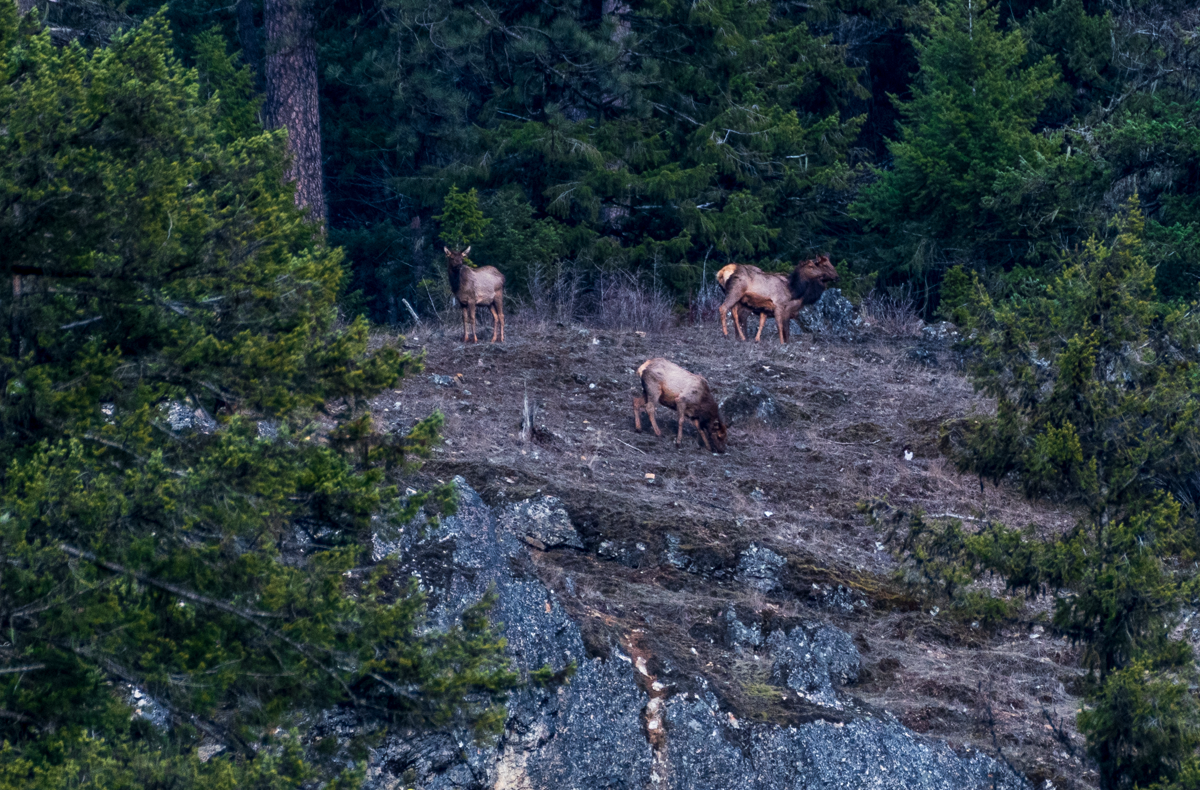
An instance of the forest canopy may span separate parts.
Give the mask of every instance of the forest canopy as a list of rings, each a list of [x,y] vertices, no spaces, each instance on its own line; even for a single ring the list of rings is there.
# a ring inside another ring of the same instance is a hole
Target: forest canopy
[[[399,299],[433,310],[423,287],[438,271],[438,214],[450,189],[477,190],[490,227],[472,253],[479,265],[502,264],[517,292],[529,286],[529,271],[562,264],[586,277],[600,271],[624,270],[686,305],[714,269],[730,261],[754,262],[774,270],[827,251],[842,270],[885,287],[909,284],[929,316],[936,309],[941,279],[955,265],[979,272],[994,287],[1060,266],[1061,254],[1100,232],[1135,192],[1147,217],[1147,253],[1164,299],[1193,296],[1200,259],[1196,225],[1197,155],[1196,11],[1192,4],[1047,0],[986,4],[973,0],[792,3],[579,0],[483,4],[467,0],[243,0],[220,7],[196,0],[173,0],[164,5],[180,58],[201,68],[203,89],[233,96],[266,96],[259,115],[270,129],[285,125],[312,161],[301,180],[317,178],[331,243],[344,247],[350,279],[342,305],[383,323],[407,318]],[[61,34],[90,44],[159,10],[159,0],[78,3],[23,0],[39,9]],[[247,70],[219,74],[208,69],[214,34],[223,37]],[[281,108],[284,94],[309,97]]]

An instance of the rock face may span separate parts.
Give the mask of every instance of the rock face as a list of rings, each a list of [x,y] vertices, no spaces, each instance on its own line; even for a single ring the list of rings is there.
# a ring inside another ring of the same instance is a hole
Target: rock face
[[[803,307],[794,319],[801,330],[817,334],[832,334],[840,336],[849,336],[864,323],[852,303],[844,296],[839,288],[832,288],[825,291],[820,300],[813,305]]]
[[[579,626],[533,572],[531,536],[544,545],[575,546],[578,536],[554,514],[562,507],[552,500],[517,503],[496,514],[459,478],[459,513],[423,536],[412,531],[376,548],[376,554],[398,552],[404,568],[418,574],[434,605],[433,620],[442,626],[493,585],[498,597],[494,618],[505,623],[509,650],[515,667],[524,673],[548,665],[557,672],[575,661],[577,669],[570,682],[550,690],[531,687],[513,694],[504,733],[494,747],[476,747],[465,734],[393,731],[369,756],[366,787],[375,790],[415,787],[425,790],[647,790],[759,790],[857,788],[916,790],[1026,787],[1016,776],[985,755],[960,757],[944,744],[923,739],[890,720],[863,718],[844,724],[818,720],[796,728],[736,721],[709,691],[671,695],[646,675],[644,658],[627,656],[614,645],[607,660],[587,656]],[[838,686],[855,680],[859,655],[848,635],[831,626],[797,627],[763,636],[757,627],[741,627],[731,607],[727,617],[732,639],[767,645],[784,682],[836,706]],[[331,713],[322,726],[327,735],[353,726],[351,713]],[[694,687],[707,690],[706,680],[696,677]]]

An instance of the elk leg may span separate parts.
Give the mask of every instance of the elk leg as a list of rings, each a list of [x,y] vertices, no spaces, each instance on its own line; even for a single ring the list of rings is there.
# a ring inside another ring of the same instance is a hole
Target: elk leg
[[[645,404],[645,408],[652,428],[656,436],[661,437],[662,432],[657,423],[656,418],[656,411],[660,401],[661,389],[656,386],[646,386],[644,383]]]
[[[463,343],[469,343],[469,330],[470,322],[468,308],[465,304],[462,308],[463,314],[464,336]]]
[[[707,452],[713,452],[707,435],[707,432],[701,429],[698,419],[694,419],[693,423]]]
[[[758,330],[756,334],[755,341],[757,343],[761,341],[761,337],[763,329],[765,325],[766,317],[766,313],[759,313],[758,315],[759,321]]]
[[[719,312],[723,334],[728,337],[727,317],[726,315],[729,310],[736,307],[745,292],[744,284],[739,288],[740,283],[735,281],[731,283],[725,299],[719,308]],[[735,314],[734,324],[740,336],[741,331]]]
[[[503,293],[499,291],[496,295],[495,300],[496,309],[499,316],[499,337],[501,342],[504,342],[505,338],[505,318],[503,304]]]
[[[681,446],[683,430],[686,419],[685,415],[686,407],[681,396],[677,398],[676,405],[678,417],[677,422],[678,426],[677,431],[676,447]]]
[[[633,400],[633,408],[635,423],[635,430],[638,434],[642,432],[641,416],[641,412],[645,410],[646,402],[644,398],[635,396]]]
[[[489,307],[493,318],[493,333],[491,341],[493,343],[497,342],[497,340],[499,329],[499,315],[494,304]]]
[[[775,313],[780,342],[782,344],[787,342],[788,327],[787,325],[790,319],[786,307],[777,307]]]
[[[732,319],[739,336],[741,333],[741,320],[739,312],[739,305],[735,304],[732,309]]]
[[[478,342],[476,330],[477,320],[477,309],[478,305],[475,301],[470,304],[471,334],[471,342],[476,343]]]

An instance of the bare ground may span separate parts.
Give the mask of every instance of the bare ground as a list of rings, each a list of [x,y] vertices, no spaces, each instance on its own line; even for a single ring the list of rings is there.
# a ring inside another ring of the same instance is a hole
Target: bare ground
[[[653,675],[670,678],[676,691],[694,690],[702,677],[737,716],[786,723],[888,710],[913,730],[999,755],[1041,786],[1094,787],[1073,722],[1078,703],[1070,690],[1080,675],[1077,651],[1036,624],[1037,607],[1029,610],[1029,622],[993,633],[939,616],[895,580],[896,563],[856,505],[877,496],[899,506],[1060,531],[1074,523],[1073,514],[960,474],[939,449],[939,428],[949,420],[992,409],[956,368],[954,351],[874,328],[852,341],[804,334],[782,348],[777,342],[743,343],[722,337],[716,326],[682,327],[655,334],[509,322],[507,343],[463,345],[458,326],[415,327],[404,344],[426,352],[426,372],[373,403],[378,422],[401,431],[436,408],[446,414],[445,442],[423,474],[442,479],[461,473],[492,505],[548,493],[562,498],[588,549],[534,552],[538,572],[583,623],[590,650],[602,655],[615,646],[650,657]],[[843,712],[817,708],[769,683],[769,661],[725,645],[721,615],[732,603],[747,622],[827,621],[853,634],[863,657],[863,676],[847,690],[856,700]],[[747,381],[772,393],[784,410],[783,424],[765,425],[751,418],[731,423],[728,454],[705,453],[689,425],[681,448],[674,447],[675,415],[660,409],[663,438],[633,432],[631,400],[641,390],[634,368],[659,355],[707,377],[719,401]],[[754,542],[787,558],[779,589],[763,593],[735,579],[738,555]],[[533,417],[530,442],[520,435],[527,402]],[[914,360],[913,348],[936,360],[936,367]],[[687,562],[665,562],[674,545]]]

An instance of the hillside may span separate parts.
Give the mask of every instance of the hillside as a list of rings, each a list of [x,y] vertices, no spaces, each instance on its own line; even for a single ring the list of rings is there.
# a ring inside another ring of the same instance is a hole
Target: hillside
[[[714,323],[646,333],[511,321],[506,344],[462,345],[456,324],[414,327],[404,345],[425,351],[427,371],[400,391],[378,397],[373,413],[390,428],[401,429],[437,408],[446,415],[445,442],[424,472],[442,480],[460,474],[493,506],[548,494],[562,500],[585,548],[533,546],[537,574],[580,624],[590,654],[609,658],[614,648],[646,657],[651,676],[669,684],[672,696],[710,686],[735,717],[784,724],[894,714],[906,727],[963,748],[998,755],[1036,782],[1062,788],[1091,787],[1095,779],[1080,763],[1082,740],[1073,732],[1077,652],[1033,622],[991,633],[928,611],[893,579],[896,563],[856,505],[875,498],[928,512],[1061,530],[1073,523],[1072,515],[958,473],[938,445],[941,426],[990,406],[961,375],[949,343],[903,327],[875,324],[855,329],[850,336],[798,333],[790,345],[741,343],[722,337]],[[728,454],[705,454],[689,425],[679,449],[673,444],[674,416],[660,410],[664,438],[634,433],[630,400],[639,389],[634,367],[653,356],[665,356],[708,378],[731,425]],[[863,664],[843,703],[804,697],[773,681],[760,635],[798,623],[829,623],[852,634]],[[533,416],[530,442],[521,437],[526,397]],[[1073,748],[1057,740],[1049,721],[1069,733]]]

